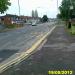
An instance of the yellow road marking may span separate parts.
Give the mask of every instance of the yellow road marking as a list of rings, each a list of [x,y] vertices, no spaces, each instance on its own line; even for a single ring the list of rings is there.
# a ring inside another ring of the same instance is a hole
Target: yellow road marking
[[[41,40],[39,40],[29,49],[25,52],[23,52],[19,55],[20,56],[12,60],[5,64],[1,65],[0,66],[0,73],[1,73],[11,66],[12,65],[18,62],[21,62],[22,59],[24,59],[32,52],[39,46],[48,35],[51,34],[51,33],[55,28],[57,26],[54,26],[50,31],[50,32],[49,32],[44,36],[39,39]]]

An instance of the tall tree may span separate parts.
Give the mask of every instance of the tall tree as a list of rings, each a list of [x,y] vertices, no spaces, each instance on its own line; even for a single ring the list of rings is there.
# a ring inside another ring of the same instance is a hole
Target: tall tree
[[[61,6],[59,7],[60,13],[63,19],[68,19],[72,17],[72,14],[75,14],[75,0],[62,0]],[[73,6],[73,9],[71,11],[70,7]]]
[[[36,9],[35,11],[35,17],[37,18],[38,17],[38,13]]]
[[[1,14],[5,12],[11,4],[9,1],[11,0],[0,0],[0,12]]]
[[[62,18],[62,15],[61,14],[57,14],[57,18],[60,19]]]
[[[35,14],[33,9],[32,12],[32,17],[35,17]]]

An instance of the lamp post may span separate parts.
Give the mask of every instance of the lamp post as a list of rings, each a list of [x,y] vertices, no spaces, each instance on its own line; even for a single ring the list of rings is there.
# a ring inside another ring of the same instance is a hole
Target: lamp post
[[[57,1],[57,15],[58,13],[58,0]]]
[[[19,12],[19,17],[20,15],[20,4],[19,0],[18,0],[18,4]]]
[[[58,13],[58,0],[57,1],[57,15]],[[58,17],[57,19],[57,23],[60,23],[58,21]]]

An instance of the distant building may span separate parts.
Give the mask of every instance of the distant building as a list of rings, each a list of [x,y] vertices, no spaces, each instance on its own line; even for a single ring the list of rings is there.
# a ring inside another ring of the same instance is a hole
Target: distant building
[[[31,23],[36,21],[39,22],[40,21],[40,17],[36,17],[26,16],[20,16],[20,18],[28,23]]]
[[[31,22],[32,18],[31,16],[19,16],[22,18],[25,20],[27,21],[25,22]]]
[[[13,21],[15,21],[19,19],[20,18],[16,15],[7,14],[3,16],[1,16],[1,20],[3,24],[9,25],[13,23]]]
[[[35,17],[34,18],[30,16],[19,16],[10,14],[6,14],[6,15],[0,17],[0,21],[2,24],[9,25],[15,24],[16,25],[22,25],[27,22],[28,23],[34,22],[35,21],[39,21],[39,18]]]

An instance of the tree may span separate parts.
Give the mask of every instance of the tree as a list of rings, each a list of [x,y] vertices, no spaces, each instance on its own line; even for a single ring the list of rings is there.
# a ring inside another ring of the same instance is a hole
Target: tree
[[[35,17],[37,18],[38,17],[38,13],[36,9],[35,11]]]
[[[48,19],[47,15],[43,15],[42,20],[42,22],[47,22],[48,20]]]
[[[62,18],[62,15],[61,14],[57,14],[57,18],[60,19]]]
[[[71,18],[73,13],[75,14],[75,0],[62,0],[61,6],[59,8],[62,19],[63,19],[67,20]],[[70,6],[73,6],[74,7],[72,11],[70,8]]]
[[[33,9],[32,12],[32,17],[35,17],[35,14]]]
[[[11,0],[0,0],[0,12],[1,14],[5,12],[11,4],[9,1]]]

